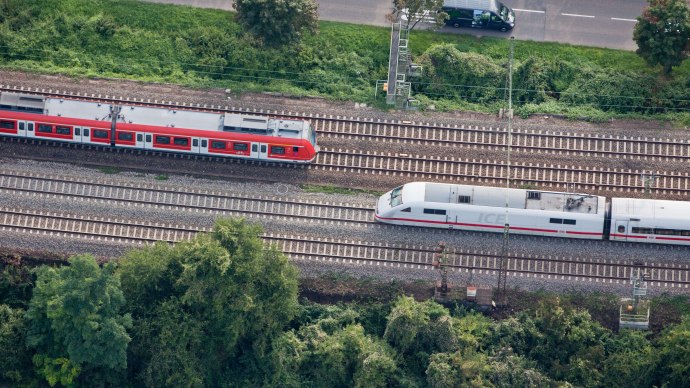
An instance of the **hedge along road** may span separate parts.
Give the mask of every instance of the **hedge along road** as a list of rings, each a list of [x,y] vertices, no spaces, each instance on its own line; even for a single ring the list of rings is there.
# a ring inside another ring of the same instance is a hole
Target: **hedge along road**
[[[638,47],[632,39],[633,27],[646,4],[644,0],[502,0],[506,5],[514,9],[516,14],[516,26],[512,33],[519,40],[548,41],[580,45],[628,50],[633,51]],[[389,26],[390,22],[386,20],[386,14],[391,11],[392,0],[317,0],[320,18],[324,20],[381,26]],[[232,10],[232,1],[226,0],[143,0],[148,2],[166,3],[227,10]],[[492,36],[510,36],[511,34],[494,31],[473,30],[468,28],[458,29],[443,27],[440,31],[446,33],[457,33]]]

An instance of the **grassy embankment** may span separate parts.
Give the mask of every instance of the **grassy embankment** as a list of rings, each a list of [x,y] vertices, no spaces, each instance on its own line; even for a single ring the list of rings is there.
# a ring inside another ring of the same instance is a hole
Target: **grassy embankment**
[[[264,49],[252,38],[244,35],[230,12],[129,1],[34,0],[29,2],[10,0],[0,19],[0,68],[88,77],[113,77],[196,86],[229,88],[235,91],[272,91],[295,95],[308,95],[381,104],[373,99],[375,80],[386,78],[389,48],[389,29],[324,21],[320,23],[320,34],[306,37],[299,48]],[[690,117],[690,60],[675,70],[671,79],[659,78],[657,69],[649,68],[632,52],[518,40],[515,44],[514,103],[517,114],[556,113],[599,120],[615,117],[650,117],[688,123]],[[410,43],[415,62],[425,65],[424,76],[413,83],[417,98],[427,107],[433,105],[438,109],[464,109],[492,112],[504,104],[508,41],[504,39],[413,31]]]

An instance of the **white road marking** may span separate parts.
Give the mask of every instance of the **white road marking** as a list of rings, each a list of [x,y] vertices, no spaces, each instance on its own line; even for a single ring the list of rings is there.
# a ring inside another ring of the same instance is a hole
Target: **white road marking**
[[[587,18],[595,18],[595,16],[589,15],[572,14],[566,13],[561,13],[561,15],[566,16],[580,17]]]
[[[610,19],[615,20],[624,21],[637,22],[637,20],[635,19],[616,18],[613,17]]]
[[[521,9],[513,8],[514,11],[530,12],[533,13],[545,13],[545,11],[535,10]]]

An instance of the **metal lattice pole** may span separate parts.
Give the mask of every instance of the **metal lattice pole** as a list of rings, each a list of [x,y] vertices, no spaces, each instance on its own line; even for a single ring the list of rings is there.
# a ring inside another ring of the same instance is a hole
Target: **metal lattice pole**
[[[496,292],[497,292],[496,300],[499,305],[503,306],[507,305],[506,285],[507,281],[507,261],[509,234],[509,221],[508,217],[509,199],[508,193],[506,191],[505,214],[505,220],[502,245],[501,254],[499,262],[497,286]],[[510,43],[509,65],[508,80],[508,121],[506,142],[507,148],[506,186],[509,190],[511,183],[511,159],[512,133],[511,129],[512,119],[512,82],[513,60],[513,50],[514,38],[511,36]]]

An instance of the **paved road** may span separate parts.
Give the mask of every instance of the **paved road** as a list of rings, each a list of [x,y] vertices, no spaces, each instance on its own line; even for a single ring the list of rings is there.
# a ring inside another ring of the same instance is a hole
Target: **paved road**
[[[514,9],[516,14],[516,26],[512,33],[519,40],[550,41],[580,45],[635,50],[637,46],[632,39],[632,33],[636,20],[646,4],[646,0],[504,0],[505,4]],[[319,14],[322,19],[372,25],[385,26],[391,25],[384,16],[390,12],[392,1],[388,0],[317,0],[319,7]],[[153,2],[183,4],[200,7],[232,10],[232,0],[145,0]],[[506,36],[511,34],[489,31],[444,27],[440,31],[446,33],[461,33],[477,35]]]

